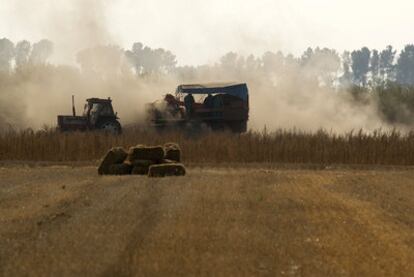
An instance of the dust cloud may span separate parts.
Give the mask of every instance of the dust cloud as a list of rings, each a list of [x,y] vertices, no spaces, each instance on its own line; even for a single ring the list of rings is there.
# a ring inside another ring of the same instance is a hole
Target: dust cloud
[[[379,113],[377,99],[369,97],[362,102],[355,101],[349,92],[349,88],[326,84],[326,82],[336,83],[337,76],[324,76],[325,67],[333,67],[332,72],[340,71],[337,62],[318,56],[310,66],[299,66],[297,61],[288,62],[289,58],[284,57],[284,62],[274,62],[268,67],[260,65],[263,62],[253,61],[253,56],[247,58],[239,56],[235,66],[227,67],[222,65],[200,68],[195,75],[179,80],[186,82],[215,81],[230,81],[246,82],[249,88],[250,98],[250,113],[249,128],[256,130],[261,130],[265,127],[269,130],[281,129],[311,131],[322,129],[335,132],[347,132],[360,129],[371,131],[380,129],[389,130],[397,126],[391,126],[383,120]],[[325,83],[319,77],[325,77]],[[249,65],[249,58],[253,64]]]
[[[104,10],[109,1],[91,0],[56,1],[47,1],[47,4],[33,0],[18,0],[13,3],[16,14],[23,21],[25,15],[30,14],[30,10],[38,9],[42,16],[37,24],[44,36],[51,39],[54,45],[50,63],[38,64],[26,64],[9,72],[0,72],[0,126],[11,126],[15,128],[39,128],[56,125],[56,114],[71,114],[71,95],[75,95],[77,112],[81,114],[86,99],[91,97],[112,98],[115,110],[119,113],[122,123],[135,122],[142,119],[144,104],[154,98],[153,92],[163,87],[151,82],[143,82],[134,75],[125,59],[122,49],[115,45],[115,38],[108,31]],[[94,63],[92,72],[88,70],[90,63]],[[84,64],[88,69],[81,68]]]
[[[46,38],[52,40],[55,46],[53,54],[51,58],[51,62],[57,64],[67,64],[76,65],[75,55],[79,50],[100,45],[115,44],[117,39],[114,35],[108,32],[108,25],[105,13],[106,8],[109,8],[111,1],[105,0],[73,0],[67,1],[63,0],[49,1],[27,0],[14,0],[11,4],[15,23],[21,25],[16,29],[26,29],[34,34],[25,34],[38,39]]]
[[[277,63],[263,64],[254,57],[238,57],[237,61],[230,65],[222,60],[214,64],[195,67],[178,67],[174,70],[166,73],[138,76],[125,56],[124,50],[117,45],[117,38],[107,32],[108,28],[105,18],[105,6],[109,1],[90,0],[52,1],[43,7],[45,18],[40,25],[45,36],[54,42],[54,53],[49,64],[33,65],[29,64],[0,74],[0,125],[18,128],[40,128],[44,125],[56,126],[56,114],[71,114],[71,95],[76,95],[76,110],[81,113],[85,99],[91,97],[112,97],[114,106],[123,124],[142,122],[145,103],[154,101],[166,93],[173,92],[179,83],[199,82],[238,81],[247,83],[250,91],[250,115],[249,128],[254,130],[283,128],[287,129],[316,130],[321,128],[338,132],[343,132],[361,128],[371,130],[389,127],[380,117],[376,108],[375,99],[369,99],[364,105],[355,103],[346,92],[346,88],[338,88],[334,83],[336,76],[325,76],[324,71],[340,73],[340,66],[337,61],[324,57],[315,58],[308,65],[299,67],[293,56],[291,63]],[[19,10],[32,9],[39,2],[33,0],[15,1]],[[241,37],[250,37],[245,34],[240,34]]]

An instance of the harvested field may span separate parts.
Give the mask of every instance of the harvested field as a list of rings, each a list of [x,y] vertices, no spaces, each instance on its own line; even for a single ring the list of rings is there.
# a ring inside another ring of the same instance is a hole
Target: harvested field
[[[248,275],[333,276],[342,275],[365,276],[409,276],[414,270],[414,171],[410,168],[331,169],[319,170],[271,168],[261,165],[257,166],[226,168],[189,168],[186,177],[154,179],[140,176],[98,176],[95,167],[3,165],[0,169],[0,276],[101,275],[109,276],[130,275],[206,275],[239,276]]]

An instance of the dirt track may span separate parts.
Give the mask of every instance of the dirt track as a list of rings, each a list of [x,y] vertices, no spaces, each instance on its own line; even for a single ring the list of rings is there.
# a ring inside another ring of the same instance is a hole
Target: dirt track
[[[327,170],[321,171],[299,170],[227,169],[191,169],[189,175],[183,178],[151,179],[144,177],[99,177],[93,167],[33,167],[14,166],[0,169],[0,274],[4,276],[34,275],[39,276],[96,275],[234,275],[362,275],[381,276],[410,275],[414,270],[414,170],[382,170]]]

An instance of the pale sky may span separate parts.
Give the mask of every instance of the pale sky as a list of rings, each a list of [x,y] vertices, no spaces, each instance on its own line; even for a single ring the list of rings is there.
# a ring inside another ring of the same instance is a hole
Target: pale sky
[[[308,46],[314,47],[318,46],[334,48],[341,52],[346,49],[355,49],[364,46],[381,49],[390,44],[400,49],[406,44],[414,42],[414,0],[404,0],[387,1],[361,0],[197,0],[29,0],[0,0],[0,37],[7,37],[14,41],[25,39],[32,41],[48,38],[56,43],[56,62],[69,61],[73,58],[76,49],[102,43],[117,44],[124,48],[130,48],[133,42],[139,41],[151,47],[162,47],[172,51],[176,55],[180,64],[192,64],[213,63],[222,55],[229,51],[236,51],[243,54],[252,54],[260,55],[267,50],[289,52],[299,56]]]

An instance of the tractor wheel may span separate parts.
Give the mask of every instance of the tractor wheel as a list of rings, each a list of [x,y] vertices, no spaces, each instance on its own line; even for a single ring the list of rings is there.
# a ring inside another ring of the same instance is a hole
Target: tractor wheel
[[[115,134],[120,134],[122,133],[122,129],[120,123],[116,120],[109,120],[107,121],[103,121],[103,122],[99,124],[98,129],[99,129],[108,133]]]

